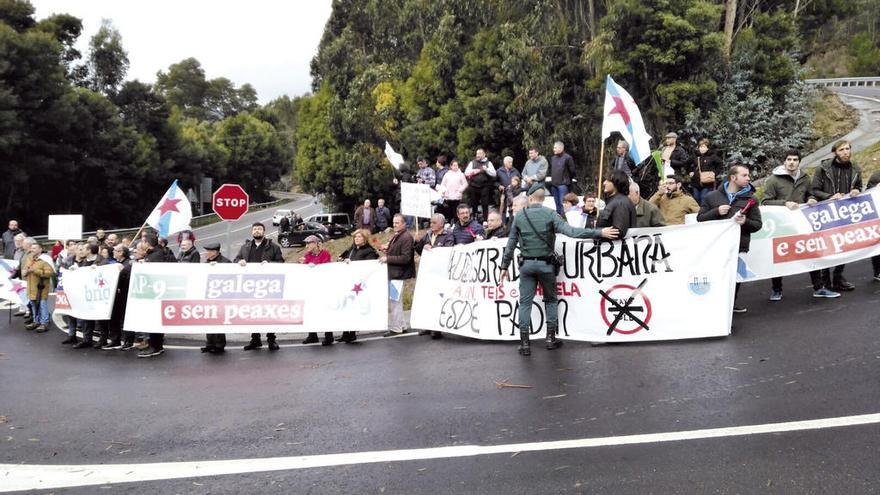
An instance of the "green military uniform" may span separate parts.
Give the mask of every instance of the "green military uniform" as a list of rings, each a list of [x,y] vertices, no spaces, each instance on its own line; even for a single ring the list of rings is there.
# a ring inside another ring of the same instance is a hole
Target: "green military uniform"
[[[547,327],[547,348],[552,349],[561,345],[556,339],[558,325],[555,270],[549,260],[552,255],[557,233],[576,238],[597,238],[601,236],[601,229],[586,229],[572,227],[553,210],[538,204],[532,204],[516,214],[512,223],[502,261],[501,268],[506,271],[512,261],[516,247],[519,246],[523,262],[520,267],[519,300],[519,312],[518,317],[521,341],[519,352],[524,355],[530,355],[530,326],[532,303],[538,282],[541,284],[545,306]],[[530,195],[544,184],[534,184],[529,190]],[[534,228],[527,222],[526,215]]]

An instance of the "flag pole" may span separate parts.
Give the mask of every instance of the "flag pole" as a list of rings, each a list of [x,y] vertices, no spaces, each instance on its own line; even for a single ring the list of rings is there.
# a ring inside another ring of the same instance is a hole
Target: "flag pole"
[[[135,245],[136,246],[141,232],[146,226],[147,225],[147,221],[145,221],[143,225],[139,228],[135,235],[133,236],[132,241]]]
[[[603,190],[602,187],[604,163],[604,151],[605,147],[604,142],[604,138],[601,141],[600,153],[599,166],[597,189],[596,197],[601,199]]]

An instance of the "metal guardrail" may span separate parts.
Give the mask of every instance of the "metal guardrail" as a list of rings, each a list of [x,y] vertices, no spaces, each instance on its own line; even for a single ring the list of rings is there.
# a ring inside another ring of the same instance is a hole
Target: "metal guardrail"
[[[191,226],[195,228],[211,224],[220,220],[214,212],[206,214],[192,217]],[[249,205],[248,209],[248,213],[257,210],[265,209],[275,205],[279,205],[290,201],[290,199],[278,199],[269,202],[259,203]],[[136,233],[140,228],[140,226],[136,227],[118,229],[104,230],[105,234],[116,233],[114,234]],[[43,242],[48,241],[48,234],[32,236],[35,240]],[[83,232],[83,239],[96,235],[96,231]]]
[[[838,78],[814,79],[809,79],[805,80],[805,83],[812,86],[833,87],[880,87],[880,76],[876,77],[860,77]]]

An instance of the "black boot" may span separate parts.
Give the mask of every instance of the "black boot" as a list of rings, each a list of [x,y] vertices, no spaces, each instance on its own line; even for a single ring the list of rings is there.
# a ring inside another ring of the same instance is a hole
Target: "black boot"
[[[531,352],[530,353],[530,348],[529,331],[520,331],[521,340],[521,344],[517,348],[519,354],[523,356],[530,356]]]
[[[557,328],[553,327],[548,327],[547,331],[546,340],[546,349],[550,350],[555,349],[562,346],[564,342],[557,340],[556,336],[557,332]]]
[[[257,340],[253,339],[247,345],[242,348],[246,351],[258,349],[262,347],[262,343],[261,340]]]

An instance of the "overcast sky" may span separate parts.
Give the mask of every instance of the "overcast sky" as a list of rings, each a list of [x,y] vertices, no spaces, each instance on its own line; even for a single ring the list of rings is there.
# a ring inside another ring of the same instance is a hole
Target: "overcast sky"
[[[148,2],[129,0],[31,0],[36,10],[36,18],[41,19],[55,13],[67,13],[83,19],[84,31],[79,40],[79,48],[85,57],[88,42],[100,27],[102,18],[110,19],[120,33],[130,61],[127,79],[138,79],[144,82],[154,82],[156,72],[191,56],[200,61],[208,79],[227,76],[237,87],[249,81],[257,90],[260,102],[264,103],[284,94],[294,96],[310,91],[309,62],[315,54],[331,9],[330,0],[252,0],[247,2],[227,0],[201,1],[177,0],[152,0]]]

